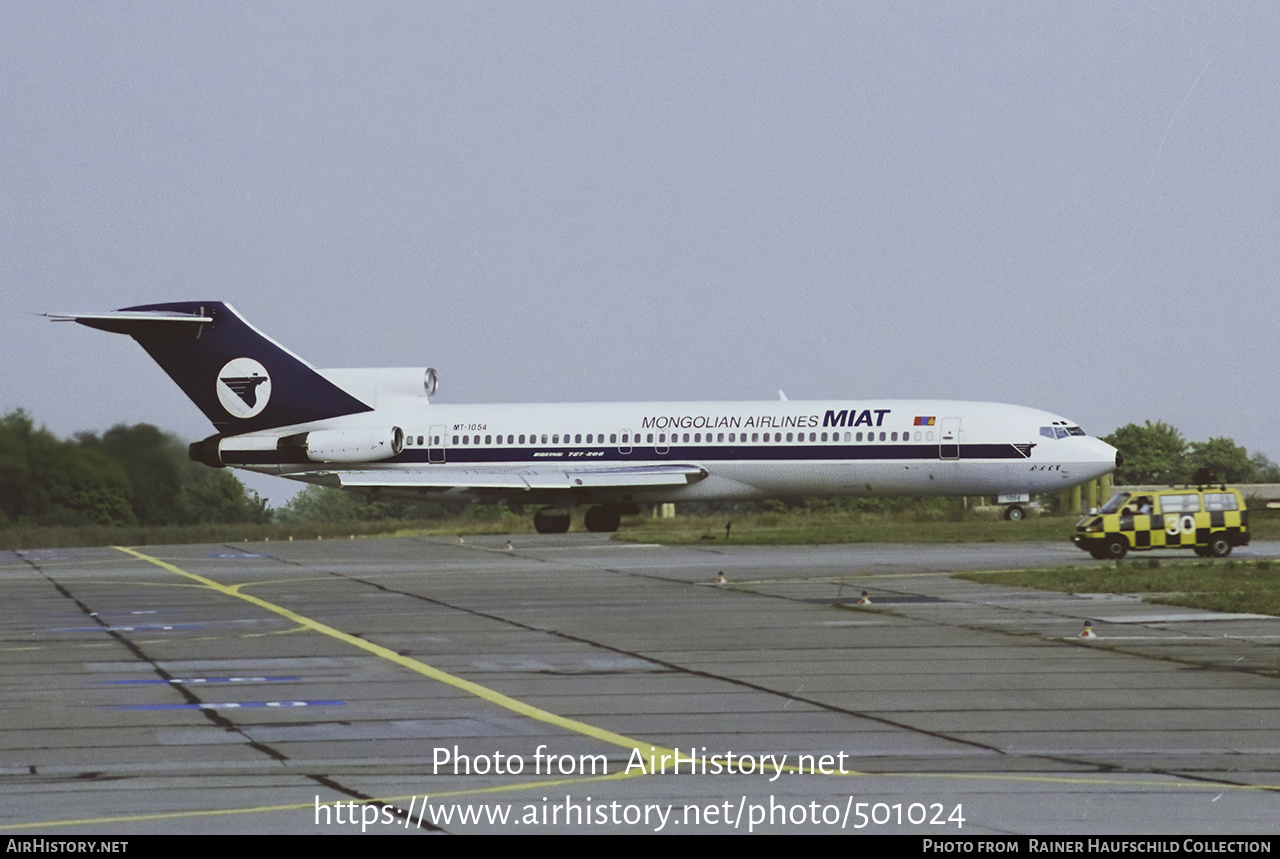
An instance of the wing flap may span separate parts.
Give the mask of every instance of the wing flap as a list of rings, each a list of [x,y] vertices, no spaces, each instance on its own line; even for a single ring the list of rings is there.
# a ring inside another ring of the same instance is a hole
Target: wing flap
[[[559,490],[667,486],[687,485],[706,476],[706,470],[696,465],[670,465],[605,468],[572,468],[482,467],[430,466],[412,470],[394,470],[386,469],[332,472],[333,476],[343,488],[452,489],[498,490]]]

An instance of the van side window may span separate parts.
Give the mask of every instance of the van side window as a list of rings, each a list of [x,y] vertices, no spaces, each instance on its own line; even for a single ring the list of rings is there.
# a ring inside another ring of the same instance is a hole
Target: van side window
[[[1205,493],[1204,498],[1205,509],[1210,512],[1225,511],[1233,511],[1239,509],[1235,495],[1231,493]]]
[[[1199,512],[1200,508],[1199,496],[1195,494],[1179,494],[1175,495],[1164,495],[1160,497],[1160,509],[1162,513],[1190,513]]]

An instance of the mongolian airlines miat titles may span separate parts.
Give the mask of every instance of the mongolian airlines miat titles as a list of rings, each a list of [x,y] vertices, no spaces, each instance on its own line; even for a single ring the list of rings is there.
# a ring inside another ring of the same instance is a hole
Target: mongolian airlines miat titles
[[[899,496],[1031,494],[1061,491],[1108,473],[1121,462],[1116,450],[1065,418],[1039,410],[1006,404],[928,400],[879,400],[871,402],[753,402],[450,405],[432,402],[437,374],[429,368],[317,369],[256,329],[226,303],[207,301],[145,305],[102,313],[48,314],[51,318],[133,336],[212,422],[217,433],[191,446],[191,459],[216,467],[229,466],[377,496],[390,496],[540,506],[534,517],[538,532],[566,532],[572,507],[589,504],[584,523],[590,531],[616,531],[620,517],[644,504],[690,501],[756,500],[782,496]]]

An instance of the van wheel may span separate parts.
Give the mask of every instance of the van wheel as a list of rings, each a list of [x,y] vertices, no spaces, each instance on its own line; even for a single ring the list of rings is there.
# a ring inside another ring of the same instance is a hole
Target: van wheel
[[[1006,520],[1013,521],[1020,521],[1025,518],[1025,513],[1024,509],[1017,505],[1013,505],[1005,509],[1004,517]]]
[[[1120,560],[1125,556],[1128,550],[1128,543],[1126,539],[1122,537],[1115,537],[1107,540],[1104,546],[1104,558],[1115,560]]]
[[[1211,536],[1208,546],[1208,552],[1212,557],[1223,558],[1229,556],[1232,550],[1232,544],[1225,533],[1219,533]]]

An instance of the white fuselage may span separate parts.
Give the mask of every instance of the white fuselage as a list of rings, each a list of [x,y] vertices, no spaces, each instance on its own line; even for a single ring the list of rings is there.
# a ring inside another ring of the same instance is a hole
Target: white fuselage
[[[134,337],[215,426],[215,434],[190,446],[191,459],[216,467],[233,466],[368,494],[546,506],[533,517],[542,533],[562,533],[569,528],[569,508],[590,504],[583,523],[589,531],[616,531],[621,515],[641,503],[742,500],[803,496],[1039,494],[1063,490],[1102,476],[1120,464],[1115,449],[1060,416],[1025,407],[991,403],[915,400],[463,405],[434,404],[437,376],[432,368],[316,368],[255,328],[230,305],[219,301],[186,301],[141,305],[103,313],[49,314],[55,319]]]
[[[425,397],[386,397],[372,411],[255,434],[263,451],[235,453],[245,435],[222,442],[226,464],[313,482],[357,468],[371,486],[379,474],[387,478],[381,491],[420,496],[428,485],[437,496],[464,496],[476,501],[518,500],[539,503],[597,504],[758,499],[783,496],[960,495],[1057,492],[1101,476],[1116,467],[1116,450],[1060,416],[1027,407],[991,403],[913,400],[456,405],[430,403]],[[382,432],[401,429],[405,443],[398,453],[351,462],[287,461],[275,454],[268,439],[310,431]],[[601,485],[600,473],[679,465],[702,472],[679,485]],[[593,475],[597,477],[551,490],[532,479],[522,493],[493,487],[495,473]]]

